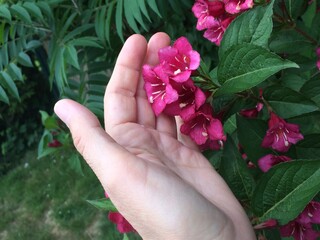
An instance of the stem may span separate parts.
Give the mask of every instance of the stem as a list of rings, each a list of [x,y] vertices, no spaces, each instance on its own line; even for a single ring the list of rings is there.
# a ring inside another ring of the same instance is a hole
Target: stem
[[[214,87],[214,89],[216,89],[220,88],[220,86],[213,82],[211,78],[209,76],[202,74],[197,70],[193,72],[192,76],[196,77],[200,77],[206,81],[202,81],[205,83],[209,83],[208,84]]]
[[[291,17],[291,16],[288,11],[286,5],[286,4],[284,0],[282,0],[282,9],[284,12],[284,14],[286,14],[288,18],[288,19],[291,23],[294,22],[292,18]]]
[[[263,103],[266,107],[269,113],[273,112],[273,110],[268,101],[266,100],[261,96],[261,99],[260,97],[256,97],[250,90],[250,92],[246,91],[248,92],[237,93],[238,96],[246,98],[250,98],[256,100],[258,102]]]
[[[311,78],[312,78],[320,74],[320,71],[317,71],[316,73],[311,76]]]
[[[314,44],[316,45],[318,44],[316,40],[312,37],[302,30],[296,27],[295,26],[294,30],[299,33],[303,36],[309,40]]]
[[[315,39],[305,32],[296,26],[295,22],[294,21],[289,14],[285,4],[284,0],[282,0],[282,10],[284,10],[283,14],[288,16],[288,18],[287,20],[284,16],[280,16],[280,15],[275,13],[273,16],[273,19],[278,22],[281,23],[287,24],[288,26],[292,28],[297,32],[299,33],[314,44],[317,45],[318,43]]]

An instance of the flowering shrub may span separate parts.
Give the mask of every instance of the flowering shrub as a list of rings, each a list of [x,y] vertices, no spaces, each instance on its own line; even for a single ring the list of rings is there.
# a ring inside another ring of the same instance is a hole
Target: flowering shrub
[[[279,239],[283,237],[292,237],[298,240],[308,240],[317,239],[320,235],[316,225],[320,223],[320,202],[318,202],[318,193],[320,189],[320,159],[319,142],[320,138],[319,123],[320,89],[315,85],[320,84],[319,72],[320,66],[320,29],[313,31],[314,21],[320,21],[319,4],[315,1],[309,2],[304,12],[289,7],[288,1],[261,1],[254,4],[252,0],[196,0],[192,8],[194,15],[197,19],[197,30],[205,30],[204,37],[219,46],[219,62],[210,70],[197,52],[185,37],[180,37],[170,46],[159,50],[159,63],[155,66],[144,65],[142,74],[148,99],[156,116],[163,114],[180,117],[183,122],[179,132],[190,137],[202,150],[209,149],[205,153],[228,184],[247,212],[255,228],[260,239]],[[297,49],[291,44],[302,39],[305,43]],[[303,60],[299,56],[308,52],[308,56]],[[319,22],[315,25],[320,28]]]
[[[104,87],[120,47],[119,41],[134,32],[148,36],[154,31],[166,31],[175,41],[173,45],[160,50],[158,66],[144,66],[142,74],[145,81],[145,89],[150,103],[156,115],[165,114],[182,118],[181,133],[189,136],[196,143],[225,180],[246,211],[260,239],[275,240],[290,236],[295,239],[316,239],[319,235],[318,226],[319,222],[320,156],[320,78],[320,3],[316,0],[186,0],[182,1],[174,0],[132,1],[128,0],[106,1],[37,1],[5,1],[0,7],[0,17],[3,22],[0,32],[1,41],[0,86],[0,101],[8,102],[7,93],[19,99],[19,95],[14,81],[22,79],[21,66],[30,67],[34,64],[28,53],[33,51],[40,55],[36,50],[41,45],[48,55],[41,67],[50,71],[50,83],[58,88],[60,94],[77,100],[89,108],[102,120]],[[42,113],[44,133],[39,144],[39,157],[67,150],[73,150],[68,130],[48,114]],[[93,204],[112,212],[117,212],[107,198]],[[76,169],[81,169],[78,154],[72,154],[72,166]],[[110,218],[120,226],[125,220],[117,213]]]

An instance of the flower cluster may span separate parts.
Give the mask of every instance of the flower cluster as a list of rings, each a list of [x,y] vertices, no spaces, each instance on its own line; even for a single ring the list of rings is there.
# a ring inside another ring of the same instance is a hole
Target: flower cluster
[[[294,237],[295,240],[317,240],[320,236],[320,232],[315,231],[312,227],[312,224],[320,224],[320,202],[311,201],[299,215],[295,219],[284,225],[280,226],[280,235],[283,237]],[[279,223],[274,219],[270,219],[253,227],[257,230],[276,227]]]
[[[180,131],[184,134],[189,135],[192,140],[203,148],[220,149],[222,142],[226,140],[226,136],[224,135],[221,121],[213,117],[213,113],[211,105],[206,102],[206,95],[200,88],[195,85],[191,78],[191,74],[200,66],[200,57],[199,53],[193,50],[191,45],[185,37],[181,37],[175,41],[174,45],[160,49],[158,53],[159,59],[159,64],[155,66],[144,65],[142,71],[142,75],[145,82],[144,86],[149,101],[156,116],[164,113],[170,116],[180,116],[183,121]]]
[[[117,230],[121,233],[136,232],[135,230],[129,222],[118,212],[109,212],[108,216],[109,220],[117,225]],[[106,192],[104,197],[109,198],[108,194]]]
[[[286,237],[288,237],[293,236],[295,240],[314,240],[318,239],[319,236],[320,238],[320,232],[315,231],[312,227],[312,224],[320,224],[320,202],[312,201],[306,206],[302,213],[300,213],[298,217],[291,221],[287,224],[280,227],[280,232],[281,236]]]
[[[262,142],[262,147],[269,147],[280,152],[287,152],[292,144],[296,144],[296,143],[304,138],[302,134],[299,131],[299,126],[295,124],[288,123],[283,119],[278,116],[273,112],[271,112],[269,122],[268,121],[269,128]],[[299,216],[285,225],[280,226],[280,233],[282,237],[288,237],[293,236],[297,240],[316,240],[320,235],[320,233],[315,231],[312,227],[312,224],[320,224],[320,203],[313,201],[311,201]],[[281,156],[270,154],[258,159],[258,164],[260,168],[263,172],[266,172],[273,166],[283,162],[291,161],[291,158],[283,155]]]
[[[253,0],[197,0],[193,6],[192,10],[196,18],[198,19],[196,28],[200,31],[205,29],[204,37],[219,46],[225,31],[229,25],[238,14],[244,11],[253,7]]]

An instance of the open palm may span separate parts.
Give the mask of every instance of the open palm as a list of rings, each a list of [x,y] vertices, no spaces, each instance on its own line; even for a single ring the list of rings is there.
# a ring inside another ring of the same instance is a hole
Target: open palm
[[[119,210],[134,227],[144,239],[243,239],[247,240],[254,239],[254,234],[244,211],[222,179],[198,150],[196,145],[187,137],[179,134],[179,120],[162,115],[155,117],[144,91],[140,72],[143,64],[156,65],[158,60],[157,55],[158,49],[167,46],[171,41],[165,33],[158,33],[151,38],[148,45],[142,36],[134,35],[128,39],[119,55],[112,77],[106,90],[105,99],[105,131],[101,128],[97,118],[88,110],[82,106],[69,100],[63,100],[57,103],[55,110],[62,120],[66,122],[70,129],[74,140],[74,144],[87,161],[98,177],[106,191]]]

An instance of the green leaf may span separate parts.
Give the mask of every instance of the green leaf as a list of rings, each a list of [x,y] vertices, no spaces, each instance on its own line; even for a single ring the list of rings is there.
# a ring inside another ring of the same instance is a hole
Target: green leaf
[[[44,147],[41,152],[40,150],[38,153],[37,159],[40,159],[46,156],[50,155],[59,151],[61,150],[58,148],[54,148]],[[45,143],[48,144],[48,143],[49,142]]]
[[[226,133],[231,135],[231,134],[235,132],[237,128],[236,121],[236,114],[233,114],[232,116],[228,118],[226,122],[224,123],[223,128]]]
[[[18,60],[17,58],[19,64],[20,64],[27,67],[33,67],[33,64],[30,57],[29,56],[29,55],[24,52],[20,52],[18,56]]]
[[[10,11],[8,10],[8,6],[6,5],[0,5],[0,15],[3,19],[4,18],[9,22],[11,22],[12,18]]]
[[[126,19],[130,27],[133,29],[135,33],[140,33],[139,29],[136,23],[134,16],[134,12],[133,9],[135,4],[134,2],[136,1],[128,0],[124,0],[124,11]]]
[[[220,58],[233,46],[243,43],[250,43],[261,46],[266,47],[268,43],[268,40],[271,34],[273,26],[272,19],[273,9],[274,0],[267,6],[259,6],[242,14],[233,21],[229,26],[224,34],[219,50],[219,54]]]
[[[147,0],[147,2],[150,8],[161,18],[162,18],[162,17],[158,9],[157,5],[156,0]]]
[[[139,5],[138,1],[130,1],[130,5],[127,6],[129,7],[131,12],[132,12],[134,17],[137,21],[143,28],[146,31],[148,31],[148,29],[145,24],[143,19],[142,16]]]
[[[72,24],[74,20],[77,16],[77,12],[73,12],[75,13],[71,14],[65,22],[65,23],[62,28],[59,32],[59,37],[63,39],[63,38],[66,34],[68,29],[69,29]],[[67,13],[68,12],[64,13],[67,14]]]
[[[315,196],[319,192],[320,186],[320,159],[316,160],[297,160],[279,164],[271,169],[265,174],[262,177],[257,185],[256,189],[253,196],[252,203],[253,210],[260,219],[261,222],[271,218],[278,220],[280,224],[284,224],[295,218]]]
[[[40,41],[36,40],[32,40],[28,42],[26,48],[28,50],[36,49],[37,48],[43,45],[42,44]]]
[[[11,6],[11,11],[19,18],[23,21],[29,24],[33,24],[32,23],[31,17],[26,9],[21,6],[17,4]]]
[[[122,30],[123,24],[122,20],[123,18],[123,1],[125,0],[119,0],[117,1],[116,14],[116,28],[118,35],[123,42],[124,42],[123,33],[123,28]]]
[[[319,107],[320,105],[320,90],[319,77],[315,76],[305,83],[300,90],[300,91],[303,95],[308,97],[308,98],[312,100],[318,104]]]
[[[67,43],[70,40],[86,31],[90,30],[93,26],[93,24],[85,24],[76,28],[72,31],[65,35],[65,37],[63,37],[63,42]]]
[[[52,136],[48,129],[47,131],[46,129],[45,129],[42,135],[38,145],[37,158],[38,159],[39,159],[47,155],[56,151],[58,150],[55,148],[48,148],[47,146],[48,142],[52,141]]]
[[[175,11],[177,15],[184,15],[184,13],[179,2],[180,1],[173,0],[170,0],[166,1],[170,3],[168,4],[170,4],[172,9],[174,9],[174,11]]]
[[[224,147],[222,160],[220,165],[219,172],[233,192],[239,201],[248,201],[250,200],[255,186],[255,182],[246,164],[238,150],[235,144],[229,135],[227,141]]]
[[[223,153],[223,151],[219,150],[221,151],[211,150],[207,150],[203,152],[203,154],[208,160],[213,167],[218,171],[219,171],[220,166]]]
[[[0,101],[2,101],[8,104],[9,104],[9,99],[6,93],[0,84]]]
[[[306,114],[293,118],[289,119],[288,121],[299,125],[300,127],[300,131],[304,134],[302,135],[315,134],[320,134],[320,120],[319,122],[320,116],[320,112],[318,111],[308,114]]]
[[[319,110],[319,107],[316,106],[315,103],[309,100],[301,94],[288,88],[282,87],[277,85],[273,85],[273,86],[266,88],[263,93],[264,98],[268,101],[273,110],[280,116],[283,118],[289,118],[312,112]]]
[[[262,148],[261,144],[263,139],[266,134],[267,128],[267,123],[261,120],[257,119],[249,119],[242,117],[238,115],[237,118],[237,126],[238,136],[239,142],[243,148],[249,159],[251,161],[256,164],[259,159],[264,156],[270,153],[277,155],[277,153],[271,152],[271,149]]]
[[[67,45],[69,46],[66,46],[66,51],[64,52],[65,56],[67,62],[76,68],[80,70],[80,66],[79,64],[77,51],[75,47],[71,45]]]
[[[107,9],[107,6],[105,5],[97,12],[95,20],[95,30],[99,39],[103,42],[105,41],[105,21]]]
[[[34,3],[29,2],[25,2],[24,4],[23,2],[23,7],[29,11],[27,12],[29,12],[38,19],[43,19],[43,16],[41,11],[39,7]]]
[[[40,9],[41,9],[43,13],[51,19],[55,18],[53,16],[52,10],[48,3],[45,1],[39,1],[35,4],[37,4]]]
[[[86,36],[88,37],[83,37],[79,38],[69,41],[69,45],[78,46],[85,47],[83,46],[99,48],[103,48],[96,37],[92,37]]]
[[[84,176],[83,169],[82,171],[81,161],[79,157],[78,153],[74,153],[68,160],[68,162],[71,168],[72,169],[76,172],[82,176]]]
[[[124,234],[123,236],[123,240],[129,240],[129,236],[128,238],[127,234]]]
[[[218,79],[222,86],[215,94],[218,95],[243,91],[251,88],[266,80],[270,76],[285,68],[298,67],[298,65],[290,61],[285,60],[263,48],[262,47],[250,44],[242,44],[231,47],[223,56],[218,67]]]
[[[278,80],[280,80],[280,84],[285,87],[289,88],[295,91],[299,92],[301,88],[305,83],[306,82],[306,78],[303,76],[298,75],[300,74],[296,74],[288,72],[287,73],[283,73],[285,74]]]
[[[295,31],[291,29],[286,29],[274,33],[271,38],[269,46],[271,50],[272,51],[278,53],[283,53],[290,54],[301,53],[302,50],[312,46],[312,43],[308,40]],[[298,47],[291,47],[293,46],[300,46]]]
[[[40,110],[39,112],[41,116],[42,125],[44,126],[45,124],[46,119],[49,118],[49,114],[47,112],[43,111]]]
[[[2,65],[4,65],[4,66],[8,64],[9,64],[9,57],[8,52],[9,54],[8,49],[8,44],[6,41],[5,43],[2,47],[1,45],[0,52],[0,56],[2,59]]]
[[[13,76],[17,79],[21,81],[23,81],[23,77],[21,69],[14,63],[10,63],[8,66],[8,72],[9,72],[11,76]]]
[[[10,75],[6,72],[0,72],[0,80],[4,80],[2,81],[1,81],[3,85],[8,91],[10,94],[20,101],[20,98],[18,90],[13,80]]]
[[[148,12],[146,6],[145,1],[147,0],[137,0],[137,3],[141,11],[144,15],[149,21],[150,23],[151,21],[151,20]]]
[[[319,138],[320,140],[320,134],[314,134],[310,135],[304,135],[304,139],[298,143],[295,147],[297,158],[312,159],[314,159],[315,156],[320,156],[320,143]]]
[[[107,17],[105,21],[105,37],[109,45],[110,45],[111,41],[110,43],[110,35],[111,19],[114,7],[116,3],[117,2],[111,2],[111,3],[108,8],[107,15]]]
[[[307,1],[305,0],[285,0],[286,6],[288,10],[290,16],[294,19],[298,18],[303,12],[305,9],[304,5],[305,6],[307,5]]]
[[[113,204],[109,198],[104,198],[106,199],[92,200],[88,200],[86,201],[95,207],[102,210],[114,212],[118,212],[117,211],[116,207]]]
[[[56,118],[52,116],[50,116],[47,112],[43,111],[40,110],[39,112],[41,116],[42,125],[48,130],[59,129],[59,126]]]

